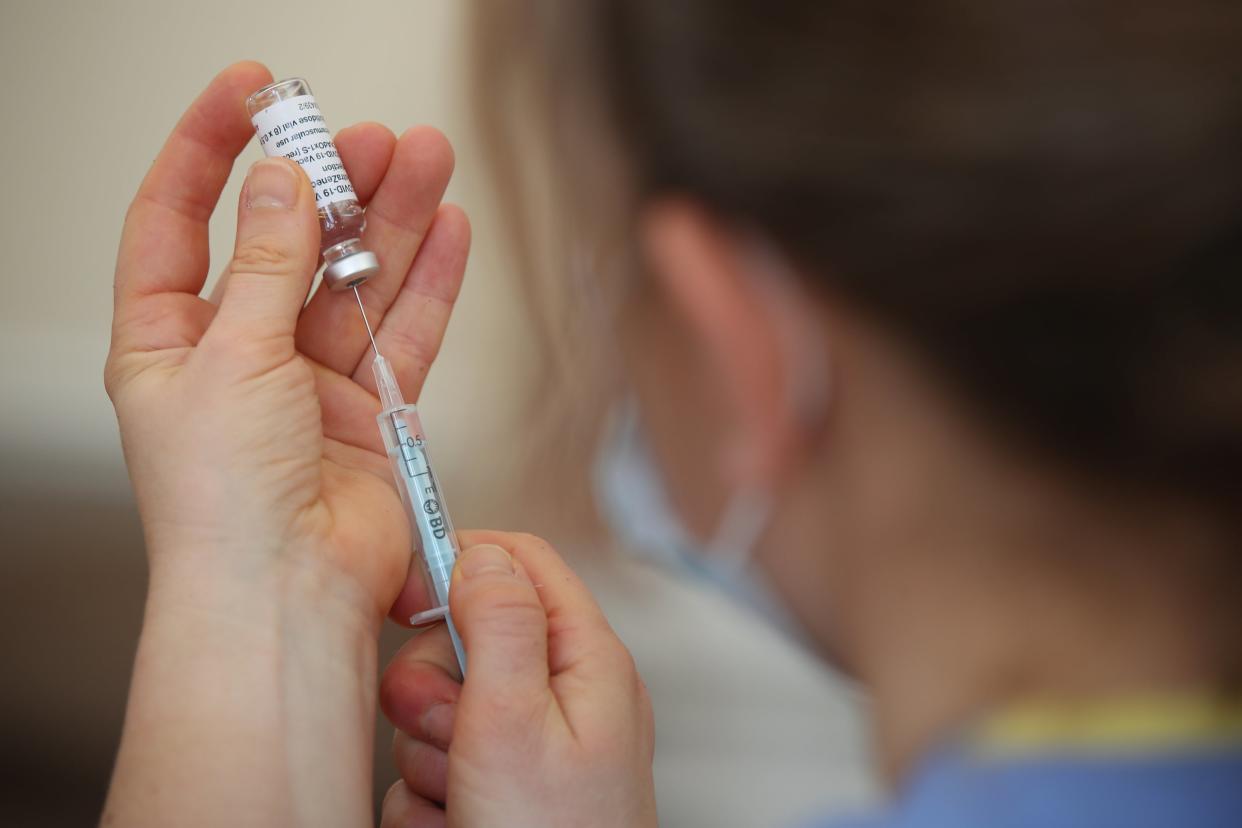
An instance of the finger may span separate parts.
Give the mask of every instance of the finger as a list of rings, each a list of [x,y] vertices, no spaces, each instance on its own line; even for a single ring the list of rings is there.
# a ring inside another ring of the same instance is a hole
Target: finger
[[[404,782],[397,782],[388,790],[382,805],[380,828],[444,828],[447,824],[446,814],[442,808],[412,792]]]
[[[412,560],[404,585],[389,611],[389,618],[402,626],[411,627],[411,617],[415,615],[429,610],[439,605],[434,599],[418,562]],[[353,384],[352,379],[342,378],[343,380]],[[360,387],[354,384],[363,393],[368,393]]]
[[[135,297],[154,293],[174,291],[198,294],[206,277],[208,260],[208,222],[228,178],[234,159],[254,134],[244,104],[247,95],[272,80],[270,72],[259,63],[245,62],[230,66],[214,78],[180,119],[143,181],[127,214],[118,259],[116,286],[118,310]]]
[[[415,128],[404,133],[396,144],[390,165],[367,208],[362,247],[376,253],[382,269],[359,288],[359,294],[373,325],[379,324],[397,294],[422,243],[447,186],[454,164],[452,149],[442,134],[432,128]],[[322,284],[306,307],[298,333],[298,350],[346,377],[353,374],[370,342],[351,292],[334,292]]]
[[[394,735],[393,754],[394,763],[403,780],[412,792],[434,803],[442,804],[447,800],[448,755],[446,751],[397,731]]]
[[[573,666],[580,667],[590,665],[593,659],[602,658],[608,661],[600,667],[611,668],[615,648],[623,650],[602,611],[584,583],[546,541],[533,535],[483,530],[465,530],[457,534],[462,547],[479,544],[494,544],[507,550],[520,564],[534,584],[546,615],[548,632],[548,665],[552,674],[556,675]],[[474,654],[468,651],[473,665]]]
[[[229,266],[229,280],[216,318],[207,334],[244,341],[277,341],[287,338],[291,350],[293,333],[317,262],[319,234],[314,195],[306,175],[294,161],[275,157],[261,160],[251,167],[241,194],[235,250]]]
[[[397,139],[389,128],[373,121],[350,125],[336,134],[334,141],[360,204],[366,205],[371,200],[391,162]]]
[[[385,456],[383,441],[376,424],[375,418],[379,411],[379,403],[376,398],[349,378],[307,359],[314,373],[317,393],[320,403],[323,431],[326,438]],[[421,607],[411,613],[421,611],[427,607]]]
[[[385,715],[396,728],[417,739],[446,750],[451,740],[457,705],[461,690],[461,675],[446,626],[438,625],[414,637],[403,646],[384,671],[380,685],[380,705]]]
[[[376,332],[379,349],[392,365],[399,384],[410,399],[418,399],[423,384],[440,348],[464,275],[470,244],[470,225],[465,213],[455,205],[445,205],[440,208],[423,244],[404,283]],[[375,394],[375,383],[370,360],[365,358],[354,373],[354,381]]]
[[[434,608],[433,597],[416,561],[412,563],[401,591],[389,612],[389,618],[400,625],[408,627],[412,626],[411,617]]]
[[[411,617],[438,606],[428,588],[426,578],[416,562],[412,562],[404,584],[389,611],[389,618],[402,626],[411,626]],[[370,397],[371,393],[360,386],[352,379],[341,378],[354,386],[361,393]],[[370,386],[374,387],[373,377]],[[412,398],[412,394],[406,394]]]
[[[471,531],[458,533],[461,545],[490,543],[505,547],[534,583],[546,615],[548,685],[570,727],[588,727],[603,714],[623,720],[646,720],[646,692],[632,657],[615,633],[585,585],[548,543],[535,536],[501,532]],[[474,680],[479,668],[475,651],[468,640],[464,643],[471,671],[458,706],[467,711],[476,703]],[[458,586],[455,578],[449,598],[455,599]],[[454,617],[461,628],[454,602]]]
[[[534,585],[504,547],[494,544],[479,544],[462,550],[454,569],[449,594],[452,615],[463,642],[469,664],[468,678],[460,703],[468,707],[475,703],[501,704],[514,711],[525,710],[546,700],[549,688],[546,614]]]
[[[114,289],[113,355],[196,344],[214,314],[214,308],[196,298],[206,277],[209,257],[208,221],[228,177],[233,161],[253,133],[244,108],[245,96],[271,80],[271,75],[261,64],[246,62],[232,65],[213,79],[180,119],[148,173],[128,211],[119,248]]]

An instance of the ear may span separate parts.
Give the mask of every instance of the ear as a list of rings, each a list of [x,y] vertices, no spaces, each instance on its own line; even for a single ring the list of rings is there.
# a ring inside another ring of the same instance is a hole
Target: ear
[[[683,199],[666,199],[648,206],[643,213],[640,232],[650,272],[709,359],[732,409],[729,413],[735,432],[725,470],[736,482],[749,481],[773,490],[804,458],[824,419],[828,375],[827,340],[820,306],[792,276],[756,239],[739,234],[696,203]]]

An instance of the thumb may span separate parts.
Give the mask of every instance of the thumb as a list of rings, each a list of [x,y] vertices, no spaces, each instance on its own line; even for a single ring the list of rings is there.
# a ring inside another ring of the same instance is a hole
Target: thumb
[[[240,198],[235,250],[225,276],[227,281],[217,320],[228,336],[246,340],[261,340],[292,336],[317,263],[320,237],[314,198],[309,181],[296,162],[274,156],[258,161],[249,170]]]
[[[543,698],[549,686],[546,612],[530,579],[504,548],[489,543],[466,548],[458,558],[449,592],[453,619],[462,637],[468,660],[462,703],[468,705],[471,696],[487,699],[505,698],[518,702]]]

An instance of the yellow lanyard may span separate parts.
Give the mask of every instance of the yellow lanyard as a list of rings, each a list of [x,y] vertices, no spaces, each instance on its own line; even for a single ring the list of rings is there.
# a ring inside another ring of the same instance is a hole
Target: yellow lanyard
[[[1013,758],[1032,754],[1089,755],[1173,752],[1242,746],[1242,699],[1207,694],[1189,694],[1180,696],[1138,696],[1093,703],[1073,703],[1036,702],[1015,705],[987,718],[973,733],[970,741],[974,751],[988,758]]]

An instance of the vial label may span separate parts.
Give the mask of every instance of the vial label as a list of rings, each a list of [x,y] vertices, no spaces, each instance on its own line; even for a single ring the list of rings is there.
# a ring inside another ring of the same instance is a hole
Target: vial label
[[[313,95],[301,95],[282,100],[253,115],[252,120],[261,147],[267,156],[283,156],[299,163],[311,181],[319,209],[332,203],[356,199],[353,187],[346,173],[323,117]]]

